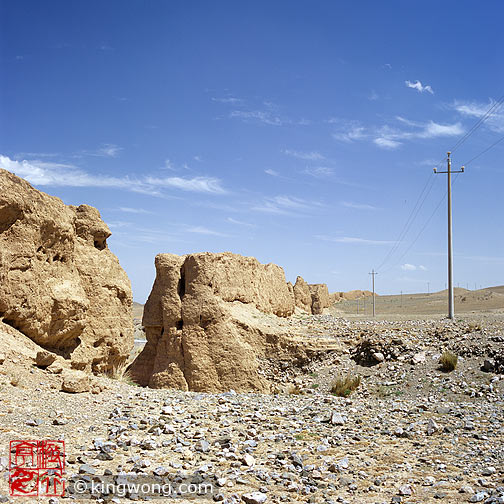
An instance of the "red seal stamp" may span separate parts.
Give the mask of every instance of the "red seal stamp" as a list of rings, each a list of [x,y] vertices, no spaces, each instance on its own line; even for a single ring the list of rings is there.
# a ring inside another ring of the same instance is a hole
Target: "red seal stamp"
[[[65,450],[64,441],[58,440],[46,440],[42,441],[30,440],[15,440],[10,442],[9,469],[9,487],[11,496],[43,496],[52,497],[63,496],[65,491],[65,481],[64,477],[65,463]]]

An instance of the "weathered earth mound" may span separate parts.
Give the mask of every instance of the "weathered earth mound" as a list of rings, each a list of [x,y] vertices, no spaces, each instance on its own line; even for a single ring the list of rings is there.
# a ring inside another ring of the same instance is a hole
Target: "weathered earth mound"
[[[97,372],[107,371],[124,362],[127,358],[133,343],[133,330],[131,314],[132,295],[130,282],[116,257],[107,247],[106,241],[111,233],[95,208],[85,205],[77,207],[65,205],[61,200],[36,190],[26,181],[5,170],[0,169],[0,320],[18,330],[42,347],[70,360],[73,368]]]
[[[328,288],[326,284],[310,284],[309,287],[312,299],[311,310],[312,314],[317,315],[323,313],[324,308],[331,306],[331,299],[329,293]]]
[[[157,388],[175,388],[198,391],[270,391],[272,387],[261,368],[261,359],[276,356],[280,359],[294,358],[301,362],[303,352],[310,351],[285,335],[276,333],[269,324],[261,321],[265,314],[288,317],[295,311],[294,294],[287,284],[282,268],[273,264],[261,265],[256,259],[229,253],[201,253],[182,256],[162,253],[155,258],[156,280],[144,310],[143,323],[146,333],[147,342],[143,350],[130,367],[130,374],[139,384]]]
[[[301,276],[298,276],[295,284],[293,288],[294,295],[295,299],[295,306],[309,313],[312,313],[312,297],[309,286],[304,280]]]

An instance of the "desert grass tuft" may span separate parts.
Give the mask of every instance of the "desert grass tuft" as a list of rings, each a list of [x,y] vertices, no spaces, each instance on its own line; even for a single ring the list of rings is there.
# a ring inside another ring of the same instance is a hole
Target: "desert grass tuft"
[[[134,380],[132,375],[129,369],[129,361],[121,361],[113,364],[111,368],[104,372],[104,375],[111,379],[120,381],[126,383],[130,385],[138,385]]]
[[[446,351],[440,356],[439,363],[442,371],[446,372],[450,372],[456,369],[458,361],[458,356],[452,352]]]
[[[303,392],[297,385],[291,384],[287,387],[286,391],[288,394],[293,395],[302,395],[303,393]]]
[[[331,394],[341,397],[347,397],[358,388],[361,382],[361,377],[357,375],[351,375],[350,373],[343,377],[339,377],[334,380],[331,385]]]

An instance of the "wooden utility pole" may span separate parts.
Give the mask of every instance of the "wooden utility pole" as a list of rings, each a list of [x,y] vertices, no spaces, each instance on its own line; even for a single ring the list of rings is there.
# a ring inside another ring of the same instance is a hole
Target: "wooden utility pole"
[[[373,299],[373,317],[375,317],[375,275],[379,274],[373,270],[375,269],[373,269],[371,273],[368,274],[372,275],[372,281]]]
[[[451,168],[451,157],[450,159],[451,152],[447,152],[447,171],[439,172],[434,167],[434,173],[447,173],[447,183],[448,187],[447,191],[448,199],[448,319],[454,319],[454,302],[453,279],[453,261],[452,238],[452,202],[451,179],[451,173],[464,173],[464,166],[462,166],[460,171],[452,171]]]

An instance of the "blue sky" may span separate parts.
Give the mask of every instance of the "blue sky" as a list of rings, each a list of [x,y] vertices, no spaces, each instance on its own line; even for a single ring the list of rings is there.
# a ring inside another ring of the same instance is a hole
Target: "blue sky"
[[[113,233],[108,244],[132,279],[135,300],[146,301],[154,276],[154,256],[161,252],[231,251],[281,265],[292,282],[299,273],[310,283],[326,282],[332,291],[371,287],[370,269],[378,267],[377,292],[382,293],[415,292],[444,289],[446,281],[446,201],[446,176],[432,174],[435,164],[444,169],[444,155],[504,93],[502,2],[436,1],[413,2],[257,1],[52,1],[0,0],[0,165],[31,181],[36,187],[71,204],[86,203],[97,207]],[[468,287],[504,284],[504,241],[501,227],[504,141],[470,163],[454,184],[455,285]],[[457,169],[504,135],[504,106],[453,152],[453,169]],[[400,236],[412,212],[416,218]]]

